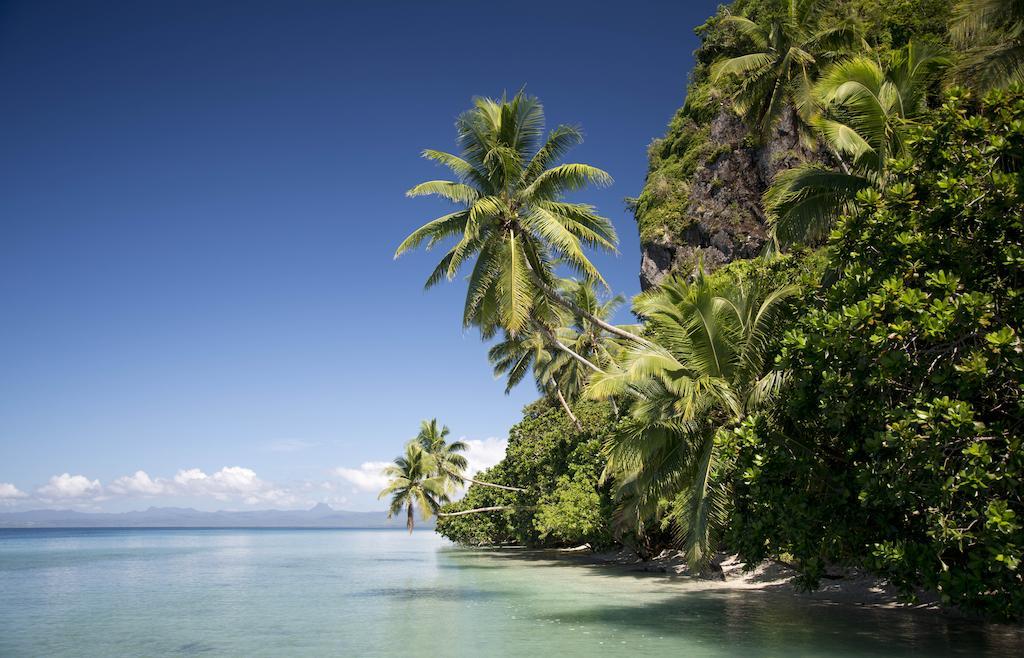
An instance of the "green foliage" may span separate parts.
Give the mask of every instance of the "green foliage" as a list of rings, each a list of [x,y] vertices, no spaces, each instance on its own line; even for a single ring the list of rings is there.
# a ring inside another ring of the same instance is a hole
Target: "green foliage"
[[[609,443],[607,472],[615,478],[621,519],[641,533],[648,522],[655,519],[664,498],[674,498],[672,521],[692,566],[704,566],[717,548],[730,500],[728,480],[729,463],[722,457],[722,428],[759,408],[775,395],[785,375],[772,369],[772,359],[788,309],[788,300],[799,291],[795,285],[764,291],[751,281],[736,281],[724,275],[712,280],[699,275],[692,284],[676,277],[634,299],[634,311],[645,319],[649,346],[629,345],[606,371],[593,375],[587,394],[596,399],[616,397],[629,402],[629,414]]]
[[[891,165],[893,180],[883,192],[869,190],[860,197],[857,212],[839,225],[830,242],[830,253],[838,279],[785,337],[781,359],[793,374],[779,409],[749,420],[737,431],[738,450],[730,540],[749,561],[783,553],[792,555],[809,586],[815,584],[829,564],[858,564],[888,577],[910,595],[920,587],[939,591],[943,600],[993,616],[1010,617],[1024,615],[1024,493],[1022,328],[1024,319],[1024,92],[1019,89],[991,93],[979,104],[957,91],[906,140],[911,153]]]
[[[541,400],[525,407],[523,419],[510,430],[506,456],[500,463],[477,478],[491,482],[528,488],[526,493],[503,491],[472,485],[464,498],[446,506],[443,511],[448,512],[498,505],[516,505],[516,510],[438,518],[437,532],[457,542],[474,545],[519,544],[538,546],[572,546],[588,543],[596,547],[609,544],[611,535],[609,529],[611,502],[607,486],[599,482],[605,463],[600,449],[616,422],[610,404],[594,402],[581,402],[572,407],[583,428],[579,430],[559,407],[546,400]]]
[[[608,503],[607,497],[603,497],[592,479],[583,474],[578,473],[571,477],[566,475],[559,477],[554,491],[545,495],[540,499],[534,519],[534,524],[541,540],[553,540],[568,544],[586,537],[600,546],[611,542],[611,534],[608,521],[611,516],[611,507]]]
[[[839,172],[814,164],[805,164],[779,174],[764,195],[765,210],[771,224],[773,239],[786,247],[794,242],[819,241],[827,235],[834,221],[843,213],[851,210],[858,194],[869,187],[882,188],[887,184],[887,164],[893,158],[903,154],[905,127],[925,110],[928,87],[935,79],[935,71],[949,62],[938,46],[912,43],[888,54],[882,62],[868,55],[855,55],[830,66],[813,86],[811,94],[821,109],[809,120],[821,140],[843,166]]]

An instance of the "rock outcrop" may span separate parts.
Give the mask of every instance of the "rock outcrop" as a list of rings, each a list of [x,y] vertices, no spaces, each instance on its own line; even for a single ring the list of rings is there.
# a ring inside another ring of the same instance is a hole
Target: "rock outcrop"
[[[769,138],[757,144],[742,120],[728,107],[723,105],[711,121],[705,141],[713,146],[713,157],[696,168],[682,186],[687,191],[683,214],[661,231],[649,229],[642,234],[640,280],[643,290],[653,286],[670,274],[693,274],[698,262],[702,262],[705,270],[710,271],[736,259],[753,257],[759,253],[767,240],[767,228],[761,206],[761,197],[776,174],[800,162],[820,158],[819,154],[809,150],[801,144],[792,112],[787,112]]]

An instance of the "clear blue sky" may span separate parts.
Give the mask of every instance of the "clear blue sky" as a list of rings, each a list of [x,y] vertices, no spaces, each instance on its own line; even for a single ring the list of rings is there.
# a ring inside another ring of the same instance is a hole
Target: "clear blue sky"
[[[460,326],[463,286],[457,282],[423,293],[422,283],[439,254],[415,254],[393,261],[393,248],[411,229],[447,210],[440,202],[403,197],[406,188],[443,172],[417,155],[425,147],[454,150],[453,121],[475,95],[497,96],[523,87],[544,101],[549,124],[581,123],[587,139],[569,158],[606,168],[617,183],[584,196],[614,221],[621,237],[621,254],[595,260],[617,292],[636,294],[639,250],[635,223],[622,198],[639,193],[646,169],[646,148],[681,103],[697,40],[691,30],[715,10],[716,2],[516,2],[7,2],[0,5],[0,481],[0,507],[78,507],[116,510],[175,503],[211,508],[302,505],[319,500],[358,510],[379,505],[335,470],[392,458],[424,417],[436,416],[469,439],[501,438],[536,391],[528,384],[506,397],[487,365],[484,344]],[[122,480],[142,469],[150,480]]]

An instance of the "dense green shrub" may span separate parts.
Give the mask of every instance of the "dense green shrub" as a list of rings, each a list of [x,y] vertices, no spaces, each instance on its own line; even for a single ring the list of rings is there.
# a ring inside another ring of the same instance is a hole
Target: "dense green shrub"
[[[444,512],[502,505],[516,506],[516,511],[489,512],[437,519],[437,531],[454,541],[474,545],[517,544],[536,545],[578,545],[584,543],[600,546],[610,542],[611,503],[607,485],[599,483],[604,464],[601,448],[616,421],[608,403],[582,402],[574,405],[574,412],[583,426],[581,432],[559,406],[542,399],[526,407],[522,421],[511,428],[505,459],[475,479],[526,488],[528,493],[509,492],[475,485],[470,487],[465,497],[445,507]]]
[[[1022,331],[1024,312],[1024,93],[1017,90],[992,94],[979,104],[957,91],[911,136],[911,156],[892,165],[895,176],[883,194],[872,191],[861,196],[859,210],[834,231],[829,248],[837,279],[783,340],[782,364],[792,370],[791,382],[776,413],[749,420],[737,433],[737,469],[731,541],[748,561],[785,553],[792,555],[810,586],[814,584],[830,564],[859,564],[886,576],[909,593],[920,587],[938,591],[944,601],[995,616],[1024,615],[1024,453],[1020,450],[1024,426]]]

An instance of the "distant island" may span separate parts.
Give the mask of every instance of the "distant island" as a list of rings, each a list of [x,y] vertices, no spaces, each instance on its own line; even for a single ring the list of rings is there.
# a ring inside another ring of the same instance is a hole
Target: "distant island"
[[[165,507],[151,507],[145,510],[119,513],[95,513],[53,509],[0,513],[0,528],[198,528],[280,527],[299,528],[405,528],[405,519],[388,519],[383,512],[361,512],[336,510],[323,502],[307,510],[269,510],[205,512],[189,508]]]

